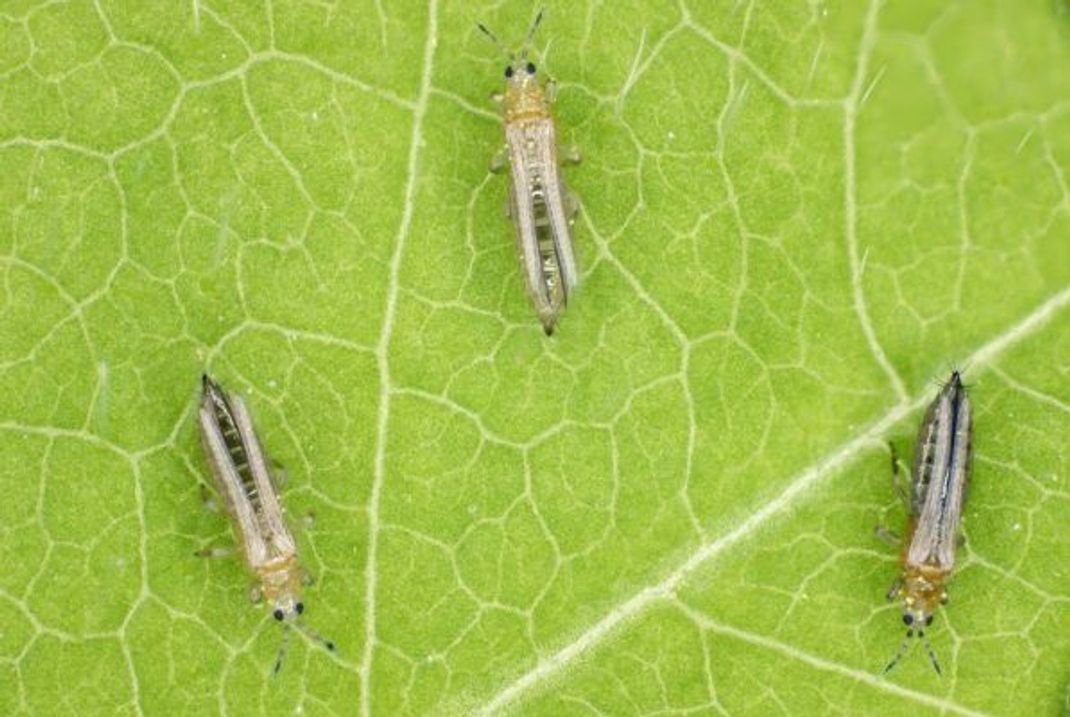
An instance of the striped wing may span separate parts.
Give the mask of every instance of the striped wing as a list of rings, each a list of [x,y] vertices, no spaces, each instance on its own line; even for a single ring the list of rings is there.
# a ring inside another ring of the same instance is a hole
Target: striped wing
[[[204,394],[199,412],[202,442],[207,453],[217,489],[223,497],[236,524],[248,564],[254,570],[279,556],[292,555],[295,551],[294,541],[283,519],[280,505],[258,440],[248,412],[240,397],[230,397],[217,385],[206,379]]]
[[[934,401],[919,436],[918,450],[927,456],[916,463],[915,487],[916,496],[920,486],[927,486],[920,491],[921,509],[916,515],[917,523],[906,561],[908,565],[934,565],[947,569],[953,567],[959,526],[969,481],[972,446],[972,409],[964,388],[955,375]],[[923,434],[927,442],[921,445]]]
[[[243,435],[243,442],[249,458],[249,463],[260,500],[258,514],[265,538],[275,555],[292,555],[296,553],[296,544],[286,524],[269,468],[258,438],[252,428],[251,419],[244,403],[240,397],[234,397],[232,407],[240,424],[248,429]]]
[[[511,210],[525,281],[536,311],[547,328],[551,328],[566,306],[570,293],[578,284],[578,270],[574,253],[565,198],[567,190],[561,178],[557,159],[556,136],[552,119],[540,118],[513,123],[505,127],[511,165]],[[547,265],[547,256],[552,257],[552,265]]]

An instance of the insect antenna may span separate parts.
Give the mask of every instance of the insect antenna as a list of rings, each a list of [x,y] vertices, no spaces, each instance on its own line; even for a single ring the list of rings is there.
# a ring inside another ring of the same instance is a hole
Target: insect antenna
[[[893,669],[908,650],[910,645],[911,638],[913,635],[913,630],[908,630],[898,650],[893,658],[882,671],[881,675],[889,673]]]
[[[511,61],[516,59],[517,55],[513,52],[491,31],[483,23],[477,22],[477,28]],[[544,8],[540,8],[528,32],[523,45],[519,54],[521,58],[526,58],[533,42],[534,35],[541,23],[544,12]]]
[[[284,659],[289,647],[290,635],[289,625],[286,623],[282,623],[283,637],[277,655],[272,674],[273,676],[277,676],[282,666]]]
[[[512,61],[515,58],[513,54],[484,24],[476,22],[478,28],[487,38],[493,44],[507,57]]]
[[[540,8],[528,32],[520,53],[521,57],[526,57],[531,46],[532,46],[534,35],[540,25],[544,12],[544,8]]]
[[[937,658],[929,640],[925,633],[919,631],[918,635],[922,640],[931,662],[937,674],[942,676],[942,672]]]
[[[327,651],[334,652],[336,647],[334,642],[325,638],[320,634],[302,621],[298,620],[294,623],[299,630],[309,638],[323,646]]]

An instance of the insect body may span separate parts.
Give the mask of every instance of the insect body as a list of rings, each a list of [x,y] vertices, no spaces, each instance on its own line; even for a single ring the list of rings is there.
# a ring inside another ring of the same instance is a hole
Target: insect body
[[[925,635],[925,628],[931,625],[936,607],[947,602],[945,584],[953,571],[960,524],[970,478],[972,451],[972,408],[959,374],[956,370],[929,407],[921,424],[916,441],[911,486],[908,498],[910,517],[903,543],[901,576],[896,580],[888,594],[889,599],[899,598],[902,602],[902,618],[907,628],[906,638],[895,656],[883,671],[891,670],[902,656],[915,634],[924,641],[934,668],[940,674],[939,664]]]
[[[571,237],[571,222],[575,212],[575,201],[561,178],[556,130],[551,111],[553,84],[539,82],[536,65],[528,59],[528,46],[542,16],[540,11],[519,54],[508,53],[509,63],[505,70],[506,90],[499,98],[505,126],[506,146],[492,162],[492,171],[499,171],[508,160],[511,172],[509,212],[514,225],[517,246],[527,290],[545,333],[551,335],[580,279]],[[480,24],[479,29],[501,47],[496,37]]]
[[[258,581],[255,596],[266,598],[272,605],[274,618],[286,626],[293,624],[329,650],[334,650],[334,644],[324,639],[301,623],[299,617],[305,611],[299,595],[307,574],[298,562],[296,543],[285,521],[270,470],[243,401],[237,396],[230,396],[205,374],[202,381],[203,391],[199,414],[202,443],[219,492],[222,496],[235,527],[246,564]],[[275,673],[281,667],[285,641],[275,663]]]

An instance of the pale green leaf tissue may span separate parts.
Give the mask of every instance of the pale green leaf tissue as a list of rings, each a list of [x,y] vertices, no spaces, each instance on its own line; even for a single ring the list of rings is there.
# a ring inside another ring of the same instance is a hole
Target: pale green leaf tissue
[[[8,0],[0,13],[0,715],[326,715],[1067,715],[1070,707],[1070,10],[1065,0],[896,0],[549,3],[534,44],[539,65],[559,82],[558,126],[585,159],[565,173],[583,206],[574,231],[584,280],[553,339],[545,339],[524,294],[504,204],[507,181],[486,169],[502,138],[490,93],[501,87],[505,59],[474,27],[482,20],[509,43],[520,42],[537,9],[529,3],[71,0]],[[904,634],[896,607],[883,601],[898,562],[873,529],[901,530],[904,516],[891,487],[887,441],[909,460],[919,412],[954,365],[964,370],[976,405],[976,461],[960,568],[930,634],[945,671],[939,678],[917,648],[886,678],[879,674]],[[306,590],[307,623],[338,643],[334,656],[295,635],[280,676],[269,674],[282,635],[265,608],[248,602],[249,579],[238,559],[202,560],[194,551],[233,542],[224,517],[204,509],[197,484],[207,478],[193,419],[200,375],[205,370],[247,398],[268,451],[288,476],[283,496],[315,584]]]

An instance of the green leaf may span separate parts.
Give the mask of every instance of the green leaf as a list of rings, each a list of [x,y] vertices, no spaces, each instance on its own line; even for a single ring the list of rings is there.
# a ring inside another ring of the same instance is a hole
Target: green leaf
[[[7,714],[679,714],[1057,714],[1068,711],[1070,653],[1070,382],[1070,11],[1064,0],[549,4],[535,43],[540,65],[558,80],[560,133],[585,154],[565,175],[583,204],[575,235],[584,279],[554,338],[544,337],[523,293],[504,205],[507,181],[486,171],[502,132],[488,93],[499,88],[504,58],[474,27],[480,19],[510,44],[521,41],[534,12],[526,3],[151,3],[144,0],[10,0],[0,12],[0,487],[0,713]],[[878,674],[903,639],[897,608],[882,599],[898,565],[873,528],[904,520],[889,478],[887,440],[908,460],[918,415],[953,365],[964,369],[976,407],[976,459],[960,565],[930,635],[944,677],[915,648],[889,676]],[[338,643],[335,655],[294,634],[281,674],[270,675],[282,634],[266,608],[248,603],[249,578],[239,560],[203,560],[193,552],[234,541],[224,517],[204,510],[197,486],[207,478],[193,416],[202,371],[246,396],[268,452],[290,476],[283,493],[309,573],[307,624]]]

